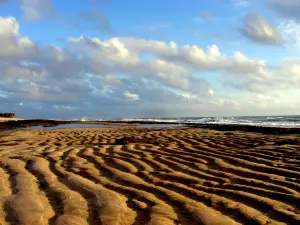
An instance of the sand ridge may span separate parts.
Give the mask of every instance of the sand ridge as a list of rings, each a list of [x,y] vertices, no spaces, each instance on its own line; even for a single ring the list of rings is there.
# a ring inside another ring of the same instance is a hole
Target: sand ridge
[[[292,136],[269,135],[241,132],[224,132],[209,130],[187,129],[154,130],[130,128],[80,128],[76,129],[40,130],[23,130],[0,136],[0,224],[84,224],[88,225],[99,224],[105,225],[124,224],[150,224],[223,225],[250,224],[267,225],[300,224],[300,148],[295,145],[275,145],[276,141],[298,137]],[[115,146],[115,141],[125,136],[133,136],[145,141]],[[147,140],[157,140],[154,144]]]

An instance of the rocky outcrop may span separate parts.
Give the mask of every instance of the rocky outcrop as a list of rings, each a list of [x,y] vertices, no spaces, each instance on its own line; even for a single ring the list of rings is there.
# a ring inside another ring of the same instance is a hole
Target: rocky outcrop
[[[29,127],[34,126],[56,126],[60,124],[69,124],[74,122],[68,121],[63,121],[47,120],[37,119],[35,120],[26,120],[10,121],[0,122],[0,132],[5,131],[14,130],[16,129]]]

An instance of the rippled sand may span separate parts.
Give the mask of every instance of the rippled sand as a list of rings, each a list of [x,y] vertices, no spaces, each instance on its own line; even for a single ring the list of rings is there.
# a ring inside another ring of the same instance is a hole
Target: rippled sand
[[[238,132],[223,132],[194,129],[155,130],[137,129],[83,128],[85,129],[75,129],[19,131],[6,135],[0,135],[0,220],[0,224],[24,224],[28,225],[47,224],[76,224],[80,225],[91,224],[111,225],[118,224],[143,224],[160,225],[183,224],[187,225],[200,224],[210,225],[259,224],[273,225],[278,224],[300,224],[300,148],[295,145],[276,146],[274,143],[291,137]],[[124,145],[114,145],[115,140],[125,136],[133,136],[144,140],[137,143],[131,143]],[[157,140],[154,144],[146,140]]]

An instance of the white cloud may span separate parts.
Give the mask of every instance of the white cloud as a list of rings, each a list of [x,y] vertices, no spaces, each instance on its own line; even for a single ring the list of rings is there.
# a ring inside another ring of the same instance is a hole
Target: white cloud
[[[213,96],[215,93],[216,92],[212,89],[209,89],[208,92],[209,95]]]
[[[221,53],[218,47],[215,45],[210,46],[205,50],[195,45],[184,45],[183,47],[179,47],[175,42],[170,42],[168,43],[150,40],[131,38],[119,38],[119,41],[123,43],[125,47],[131,51],[138,53],[136,54],[151,53],[156,54],[156,56],[175,63],[184,67],[200,70],[213,71],[225,71],[230,73],[239,74],[246,74],[254,72],[252,71],[258,72],[262,70],[264,66],[264,61],[260,60],[256,60],[250,59],[246,56],[239,52],[235,52],[232,56],[227,56]]]
[[[65,105],[55,105],[53,106],[55,109],[62,110],[75,110],[76,108],[76,107]]]
[[[283,62],[290,63],[300,63],[300,57],[290,57],[286,58],[283,58]]]
[[[125,91],[124,93],[124,97],[130,100],[140,100],[139,95],[132,93],[128,92],[130,91]]]
[[[14,37],[19,35],[19,26],[15,18],[13,17],[0,17],[0,28],[1,26],[0,34],[1,38],[7,38]]]
[[[241,52],[234,52],[228,55],[224,54],[216,45],[212,45],[205,49],[195,45],[188,45],[180,46],[174,42],[164,42],[128,37],[117,37],[104,40],[90,37],[72,37],[68,39],[69,44],[63,47],[41,45],[20,34],[19,25],[14,17],[0,18],[0,57],[0,90],[1,101],[0,110],[8,110],[22,102],[23,112],[43,112],[47,115],[59,116],[71,113],[79,115],[83,112],[100,112],[109,116],[144,115],[184,115],[188,112],[192,115],[199,115],[200,111],[204,115],[211,115],[221,112],[227,114],[242,111],[235,111],[248,109],[244,102],[249,102],[252,97],[266,103],[266,107],[272,107],[265,102],[272,102],[270,98],[261,96],[272,96],[280,99],[273,91],[296,90],[300,88],[300,71],[298,59],[286,59],[276,67],[272,67],[264,60],[250,58]],[[230,90],[239,90],[239,95],[232,96],[224,94],[206,81],[204,76],[209,76],[210,72],[220,74]],[[297,105],[298,101],[295,97],[290,105]],[[146,58],[142,56],[149,53],[152,57]],[[283,104],[283,101],[277,101],[279,106]]]
[[[258,43],[267,44],[277,45],[282,43],[282,37],[280,31],[277,30],[276,27],[269,23],[263,16],[251,14],[246,16],[245,21],[244,27],[240,29],[241,33],[246,37],[251,40]]]
[[[295,48],[296,47],[300,48],[300,23],[298,23],[293,20],[282,20],[278,26],[278,30],[280,31],[282,35],[286,45],[289,47]]]
[[[19,25],[14,17],[0,17],[0,41],[1,39],[0,46],[0,56],[13,56],[11,57],[17,56],[21,57],[23,55],[28,55],[32,51],[34,47],[34,43],[27,37],[23,37],[19,38]]]
[[[297,58],[284,58],[281,63],[275,66],[270,66],[266,65],[263,74],[255,74],[254,72],[252,76],[245,76],[238,79],[231,79],[228,77],[224,78],[227,81],[223,82],[235,89],[242,90],[246,90],[253,93],[264,94],[269,93],[275,91],[279,91],[283,92],[287,90],[295,90],[299,89],[300,85],[300,68],[299,64],[300,60]]]

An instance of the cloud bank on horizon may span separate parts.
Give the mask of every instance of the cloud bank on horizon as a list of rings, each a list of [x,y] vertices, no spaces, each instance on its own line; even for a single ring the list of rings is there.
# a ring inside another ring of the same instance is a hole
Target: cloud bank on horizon
[[[300,59],[299,55],[300,47],[300,0],[269,0],[261,1],[231,0],[189,1],[189,4],[182,0],[175,1],[167,0],[163,2],[156,0],[142,2],[134,0],[129,4],[119,0],[100,1],[92,0],[88,1],[80,0],[74,2],[54,0],[35,0],[5,1],[1,0],[0,8],[0,111],[13,111],[20,117],[73,118],[86,116],[96,118],[141,117],[204,116],[299,114],[300,104]]]

